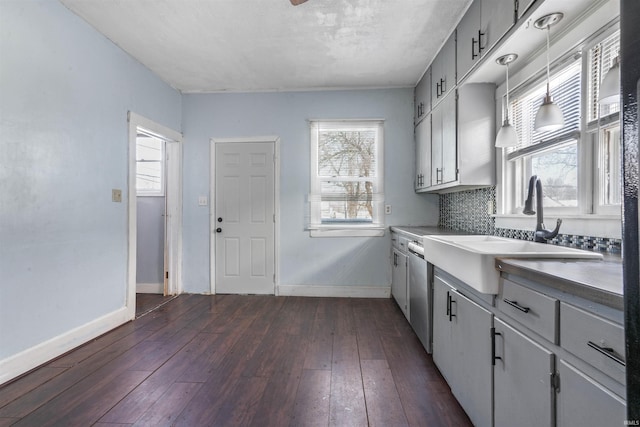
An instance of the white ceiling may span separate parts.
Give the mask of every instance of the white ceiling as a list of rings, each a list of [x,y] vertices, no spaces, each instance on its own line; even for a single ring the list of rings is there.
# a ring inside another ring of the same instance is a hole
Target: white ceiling
[[[312,0],[295,7],[287,0],[59,0],[67,7],[175,88],[184,92],[250,91],[394,87],[414,86],[472,0]]]

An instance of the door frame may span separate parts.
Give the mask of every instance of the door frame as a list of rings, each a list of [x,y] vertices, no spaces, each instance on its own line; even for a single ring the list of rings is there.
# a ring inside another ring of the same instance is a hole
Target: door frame
[[[209,195],[210,205],[209,209],[210,223],[210,256],[209,260],[210,264],[210,294],[216,294],[215,280],[216,274],[215,267],[216,251],[215,247],[216,229],[217,225],[215,217],[216,208],[215,204],[216,164],[216,144],[223,143],[269,143],[274,145],[274,211],[275,215],[274,232],[274,272],[275,276],[274,285],[274,295],[278,295],[279,271],[280,247],[279,241],[280,229],[280,138],[276,136],[260,136],[256,137],[232,138],[210,138],[210,190]]]
[[[130,318],[135,318],[136,298],[137,230],[136,152],[137,129],[140,129],[165,141],[165,177],[166,181],[165,192],[166,201],[165,216],[165,274],[166,282],[165,295],[176,295],[182,292],[182,170],[182,134],[129,110],[128,115],[129,150],[128,157],[128,268],[126,303],[127,311]]]

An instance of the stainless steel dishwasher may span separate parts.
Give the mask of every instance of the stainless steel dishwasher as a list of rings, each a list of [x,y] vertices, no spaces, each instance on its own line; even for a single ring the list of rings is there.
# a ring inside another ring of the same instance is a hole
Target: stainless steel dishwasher
[[[424,260],[424,249],[421,242],[414,241],[408,244],[409,256],[409,301],[410,323],[416,334],[419,338],[427,353],[432,353],[432,328],[431,321],[432,301],[429,279],[429,268],[433,268]]]

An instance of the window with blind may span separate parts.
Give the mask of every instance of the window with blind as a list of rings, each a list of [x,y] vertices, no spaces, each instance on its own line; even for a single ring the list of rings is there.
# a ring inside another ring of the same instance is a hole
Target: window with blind
[[[534,120],[546,91],[546,81],[539,82],[520,95],[516,94],[511,103],[513,122],[519,137],[519,144],[508,151],[507,159],[516,163],[516,180],[518,188],[523,189],[531,175],[536,175],[542,179],[544,190],[544,208],[556,208],[566,210],[575,210],[578,205],[578,141],[580,137],[581,95],[581,60],[573,59],[570,63],[554,73],[550,81],[550,90],[554,100],[563,111],[565,126],[557,131],[537,132],[534,128]],[[524,198],[522,192],[518,192],[514,212],[521,211]]]
[[[518,146],[503,150],[504,160],[508,163],[505,185],[512,198],[506,213],[521,214],[529,177],[535,174],[542,179],[544,191],[544,205],[546,212],[553,214],[619,214],[621,178],[619,104],[599,104],[598,97],[601,83],[619,51],[619,33],[611,28],[593,36],[577,54],[570,54],[554,66],[550,81],[550,90],[552,96],[563,112],[565,124],[560,130],[549,132],[536,132],[534,128],[535,116],[546,90],[546,81],[540,78],[524,84],[512,94],[510,105],[512,122],[518,134]]]
[[[380,119],[368,121],[310,121],[311,145],[311,193],[309,197],[310,216],[309,227],[312,235],[380,235],[384,234],[383,213],[384,194],[383,181],[383,123]]]
[[[156,137],[142,133],[138,133],[136,141],[136,187],[137,195],[142,196],[164,196],[164,162],[164,141]]]

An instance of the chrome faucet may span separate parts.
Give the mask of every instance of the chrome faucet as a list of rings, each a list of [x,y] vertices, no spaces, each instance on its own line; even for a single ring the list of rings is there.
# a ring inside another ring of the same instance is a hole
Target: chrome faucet
[[[537,215],[536,227],[534,237],[534,242],[546,243],[546,240],[557,237],[562,220],[558,219],[555,229],[553,231],[545,229],[543,215],[543,193],[541,180],[535,175],[530,178],[527,198],[524,205],[523,214],[530,215],[536,214],[536,212],[533,208],[533,194],[535,189]]]

